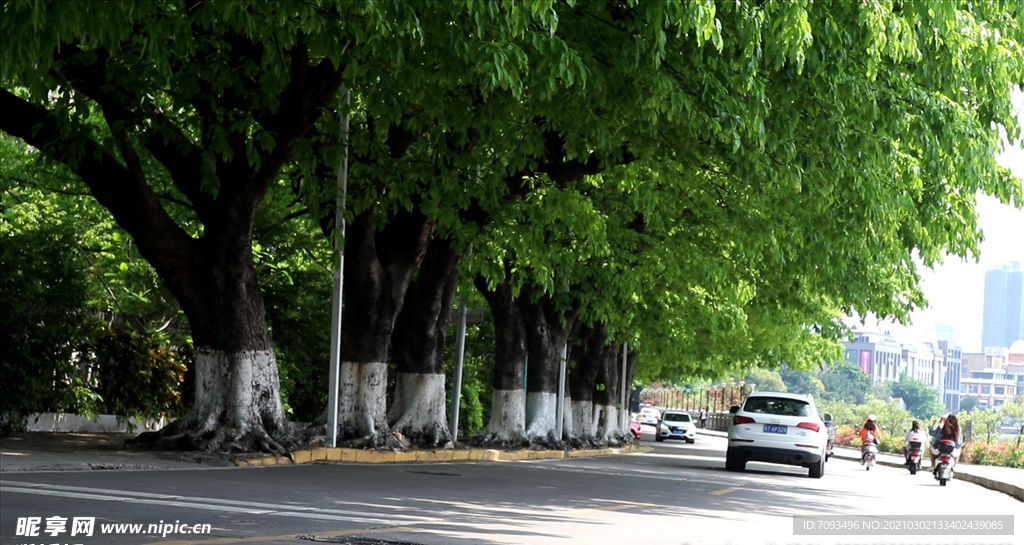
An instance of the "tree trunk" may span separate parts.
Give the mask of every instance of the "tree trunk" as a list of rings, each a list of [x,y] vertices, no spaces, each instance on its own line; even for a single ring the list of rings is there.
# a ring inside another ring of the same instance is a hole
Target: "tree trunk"
[[[512,296],[511,289],[508,283],[502,283],[493,290],[489,289],[485,280],[478,276],[473,282],[489,304],[494,321],[495,335],[494,372],[492,383],[492,406],[488,425],[473,441],[478,444],[501,446],[521,445],[527,442],[525,430],[526,412],[526,399],[524,385],[527,355],[524,326],[518,306]]]
[[[399,211],[381,231],[376,229],[377,212],[369,210],[357,216],[345,233],[345,258],[344,306],[342,323],[340,388],[338,414],[338,437],[343,440],[364,439],[370,445],[379,446],[391,440],[386,411],[387,363],[388,349],[397,316],[414,273],[422,260],[434,225],[417,211]]]
[[[430,243],[417,275],[407,291],[402,309],[398,316],[392,336],[392,344],[397,371],[395,394],[389,410],[389,420],[393,432],[400,433],[413,444],[434,446],[451,443],[452,437],[446,417],[445,365],[444,356],[447,330],[450,323],[458,275],[457,268],[459,257],[453,250],[448,240],[435,238]]]
[[[194,367],[196,380],[194,404],[187,414],[162,430],[140,435],[137,443],[155,447],[228,452],[257,451],[283,453],[293,441],[292,431],[286,420],[280,398],[280,387],[276,361],[265,317],[265,311],[251,255],[251,230],[232,221],[230,213],[223,222],[208,222],[206,235],[194,246],[199,252],[181,260],[179,267],[169,267],[164,260],[156,260],[156,268],[178,300],[191,326],[196,349]]]
[[[563,438],[555,437],[556,427],[556,410],[560,361],[566,342],[575,326],[578,311],[578,306],[564,315],[556,310],[554,303],[547,295],[533,301],[531,289],[524,289],[518,301],[525,328],[529,362],[527,382],[526,432],[530,441],[555,445],[560,444]]]
[[[605,345],[607,341],[607,327],[600,323],[593,327],[582,326],[575,337],[578,341],[570,352],[573,366],[569,375],[570,394],[572,401],[573,429],[575,438],[582,446],[591,445],[595,442],[596,425],[604,413],[603,407],[594,404],[594,396],[597,376],[610,348]]]
[[[603,386],[594,390],[594,401],[595,407],[600,407],[602,417],[598,425],[597,439],[603,443],[612,444],[618,444],[625,438],[627,430],[622,429],[620,423],[620,411],[628,411],[628,400],[626,407],[620,407],[622,382],[621,373],[621,361],[616,356],[618,352],[615,345],[603,346],[602,356],[597,371],[596,384]]]

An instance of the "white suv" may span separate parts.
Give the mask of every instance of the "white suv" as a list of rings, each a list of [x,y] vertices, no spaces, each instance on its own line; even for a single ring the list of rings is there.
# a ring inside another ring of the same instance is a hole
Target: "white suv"
[[[826,457],[827,429],[819,415],[812,395],[775,392],[754,392],[747,397],[741,407],[732,407],[733,421],[729,429],[726,462],[726,469],[730,471],[743,471],[748,461],[754,461],[801,466],[809,468],[809,478],[820,478],[824,473]]]
[[[657,427],[655,437],[656,441],[661,442],[667,439],[681,439],[691,444],[695,442],[696,429],[689,413],[682,411],[669,409],[663,414],[661,422]]]

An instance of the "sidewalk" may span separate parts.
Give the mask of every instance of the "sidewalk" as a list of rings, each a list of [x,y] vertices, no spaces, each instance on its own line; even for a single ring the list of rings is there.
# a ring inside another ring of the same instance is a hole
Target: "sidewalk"
[[[1024,503],[1024,469],[961,463],[956,466],[954,478],[974,483],[990,489],[1005,493]],[[904,460],[902,456],[886,453],[879,453],[876,463],[891,467],[904,468]],[[856,461],[860,461],[860,450],[856,448],[839,446],[833,449],[834,457]],[[727,433],[713,430],[699,429],[697,433],[722,437],[727,437]],[[926,456],[923,471],[927,472],[928,461]]]

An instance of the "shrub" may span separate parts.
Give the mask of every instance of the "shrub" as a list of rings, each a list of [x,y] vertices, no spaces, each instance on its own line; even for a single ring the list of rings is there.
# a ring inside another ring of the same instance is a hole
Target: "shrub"
[[[1018,468],[1024,468],[1024,448],[1018,446],[1013,442],[1004,441],[998,442],[975,441],[965,445],[960,461],[980,465],[988,465]]]
[[[108,413],[126,417],[157,418],[164,416],[173,416],[182,411],[182,389],[186,368],[178,354],[164,347],[155,339],[143,334],[119,330],[106,330],[99,338],[95,346],[97,386],[95,390],[104,399],[102,404]]]

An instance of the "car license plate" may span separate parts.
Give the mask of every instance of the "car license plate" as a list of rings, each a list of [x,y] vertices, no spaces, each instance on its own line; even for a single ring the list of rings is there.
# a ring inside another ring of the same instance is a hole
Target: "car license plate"
[[[765,424],[763,429],[764,433],[784,434],[788,434],[787,426],[770,424]]]

